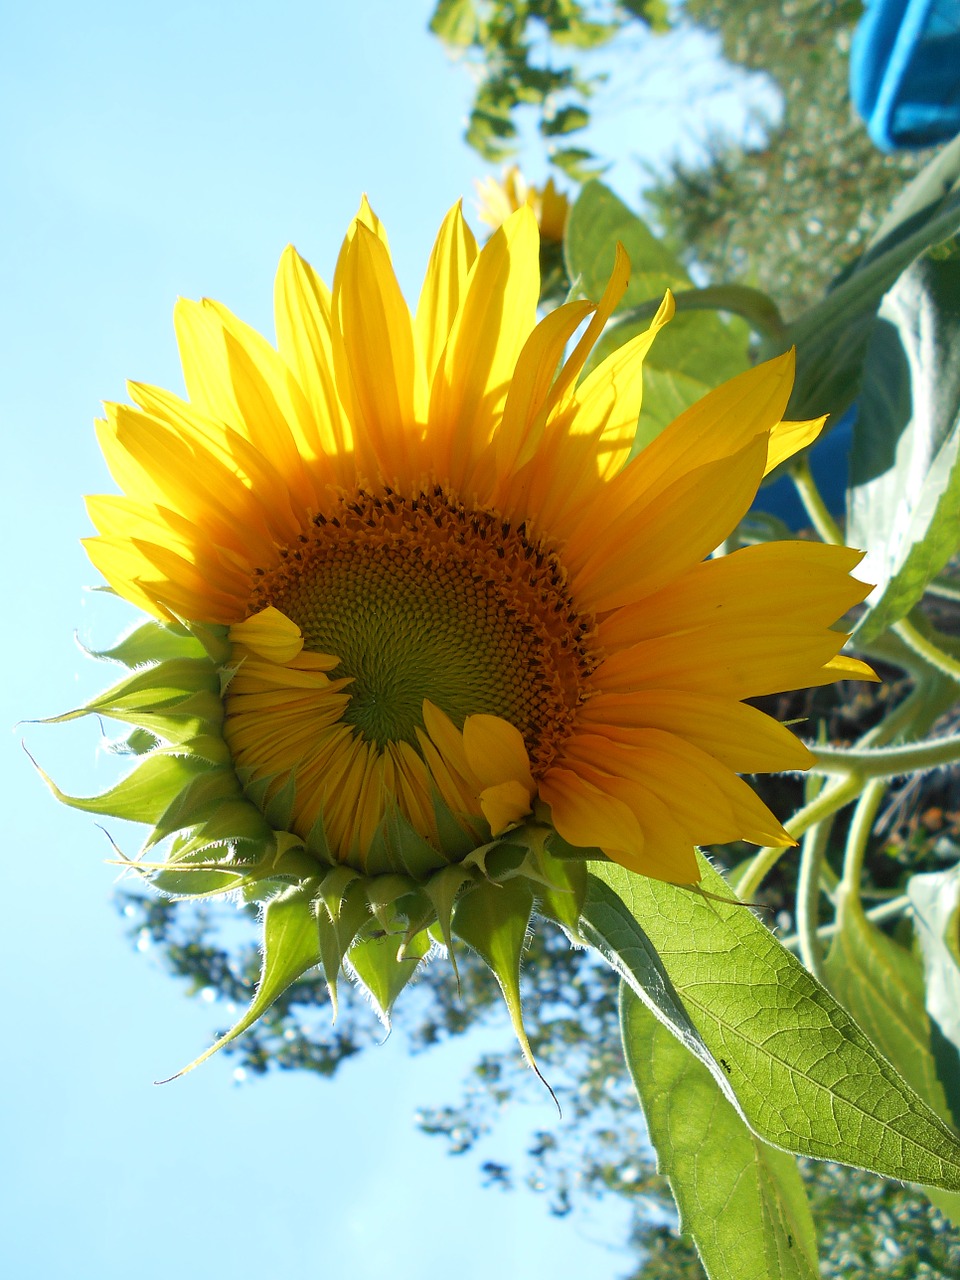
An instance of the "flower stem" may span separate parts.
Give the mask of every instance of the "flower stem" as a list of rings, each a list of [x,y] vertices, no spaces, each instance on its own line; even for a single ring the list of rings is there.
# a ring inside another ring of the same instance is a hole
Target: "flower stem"
[[[895,624],[892,629],[911,650],[937,671],[953,680],[960,682],[960,662],[922,634],[918,628],[905,617]]]
[[[909,743],[889,747],[841,748],[826,746],[812,748],[817,762],[810,768],[816,773],[863,779],[881,779],[927,771],[952,764],[960,759],[960,733],[917,743]]]
[[[784,825],[791,837],[798,838],[811,827],[829,817],[859,795],[865,784],[859,776],[848,775],[831,786],[827,786],[813,799],[796,812]],[[759,885],[789,847],[774,846],[760,849],[740,877],[736,887],[739,897],[748,899],[754,894]]]
[[[907,895],[902,895],[864,911],[865,918],[876,924],[899,916],[912,905]],[[835,920],[819,927],[816,931],[817,937],[820,942],[830,939],[839,930],[839,923]],[[799,953],[801,946],[800,934],[796,933],[783,939],[783,946],[789,950]]]
[[[803,837],[796,900],[796,921],[801,959],[810,972],[820,981],[824,981],[823,949],[817,931],[819,919],[819,907],[821,887],[821,871],[833,824],[833,815],[809,828]]]
[[[865,853],[877,813],[886,791],[886,781],[880,778],[873,778],[865,787],[854,810],[847,837],[839,895],[842,902],[860,903],[860,883]]]
[[[844,539],[839,527],[829,511],[815,482],[807,459],[803,457],[791,465],[789,472],[799,496],[814,528],[824,542],[837,545],[843,545]]]

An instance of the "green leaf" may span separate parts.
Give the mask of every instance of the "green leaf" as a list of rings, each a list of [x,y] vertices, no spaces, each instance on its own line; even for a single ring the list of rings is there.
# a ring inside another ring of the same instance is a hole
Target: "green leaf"
[[[617,241],[622,243],[631,263],[631,278],[621,308],[634,307],[654,297],[661,297],[667,287],[690,285],[689,276],[679,260],[631,209],[605,184],[596,180],[585,184],[570,211],[564,246],[568,276],[573,281],[580,280],[580,289],[586,297],[596,299],[602,295],[612,269]]]
[[[550,162],[575,182],[585,182],[596,177],[607,166],[599,162],[595,153],[585,148],[567,147],[550,151]]]
[[[255,996],[246,1012],[230,1031],[187,1066],[168,1079],[175,1079],[192,1070],[251,1026],[289,986],[321,961],[317,925],[316,897],[320,881],[311,879],[271,900],[264,907],[263,968]]]
[[[960,1124],[960,1061],[956,1047],[931,1020],[922,967],[918,958],[879,930],[865,916],[857,899],[842,897],[838,914],[838,928],[826,960],[826,977],[831,989],[875,1044],[923,1100],[947,1123]],[[960,1226],[960,1194],[925,1188],[933,1201]],[[947,1007],[948,1022],[957,1020],[957,1005]],[[937,877],[913,877],[914,881]],[[924,886],[917,889],[922,898]]]
[[[559,136],[583,129],[589,124],[589,114],[584,108],[576,106],[569,106],[558,110],[550,119],[542,119],[539,126],[540,133],[546,137]]]
[[[960,1191],[960,1140],[917,1096],[831,996],[777,940],[748,907],[636,875],[612,863],[591,864],[592,874],[615,892],[639,927],[640,946],[653,946],[675,994],[696,1034],[683,1040],[703,1060],[700,1044],[708,1051],[707,1065],[757,1136],[771,1144],[814,1157],[857,1165],[890,1176]],[[721,899],[734,899],[732,891],[706,860],[701,858],[702,888]],[[650,992],[626,961],[616,968],[660,1018],[659,992]],[[595,919],[589,891],[584,912],[585,923],[601,933],[604,921]]]
[[[847,537],[870,552],[862,573],[878,586],[856,632],[867,643],[909,612],[960,545],[960,239],[955,238],[924,255],[904,273],[883,300],[878,324],[866,357],[864,387],[852,453]]]
[[[625,985],[621,989],[621,1027],[627,1063],[641,1101],[661,1173],[668,1177],[680,1214],[681,1231],[691,1233],[710,1280],[814,1280],[819,1274],[814,1226],[795,1158],[770,1146],[751,1133],[703,1064],[695,1059]]]
[[[948,198],[910,234],[902,238],[896,233],[863,257],[840,284],[788,326],[784,340],[767,346],[764,355],[774,355],[794,344],[797,349],[797,376],[786,416],[802,420],[830,412],[834,422],[858,396],[864,373],[863,364],[882,297],[911,263],[929,248],[955,233],[960,225],[960,192]]]
[[[477,19],[473,0],[439,0],[429,22],[429,30],[448,45],[457,48],[468,48],[477,34]]]

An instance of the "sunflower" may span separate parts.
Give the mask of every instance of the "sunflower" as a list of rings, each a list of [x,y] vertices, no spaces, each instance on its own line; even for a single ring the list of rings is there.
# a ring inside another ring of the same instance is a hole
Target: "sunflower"
[[[518,166],[514,165],[504,170],[500,180],[490,176],[476,183],[479,218],[493,230],[503,224],[512,213],[525,205],[529,206],[537,218],[542,244],[558,245],[562,242],[570,208],[568,197],[563,191],[558,190],[552,177],[541,187],[528,183]]]
[[[783,422],[794,370],[790,354],[751,369],[700,400],[630,462],[641,399],[643,356],[674,309],[669,294],[649,328],[582,377],[590,351],[628,285],[629,263],[620,249],[601,301],[569,301],[538,322],[538,230],[529,206],[511,215],[480,251],[457,206],[439,229],[415,315],[401,296],[382,225],[365,202],[345,238],[330,290],[291,247],[282,256],[275,291],[276,348],[215,301],[178,302],[175,320],[188,398],[137,383],[128,388],[136,407],[109,405],[98,430],[107,463],[124,496],[90,497],[89,557],[115,590],[169,627],[207,625],[225,637],[222,736],[244,795],[274,827],[330,864],[367,876],[402,870],[388,834],[399,823],[415,844],[422,877],[531,824],[556,832],[565,847],[596,850],[636,872],[683,885],[699,880],[694,846],[741,839],[768,846],[793,841],[739,774],[805,768],[812,756],[791,731],[744,702],[748,697],[871,674],[861,662],[838,654],[846,636],[830,625],[869,590],[848,575],[860,557],[848,548],[796,542],[760,545],[709,558],[748,510],[763,475],[813,439],[823,424]]]

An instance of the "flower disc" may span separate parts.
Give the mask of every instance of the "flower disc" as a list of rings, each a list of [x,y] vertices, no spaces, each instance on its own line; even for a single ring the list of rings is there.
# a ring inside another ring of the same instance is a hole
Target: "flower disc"
[[[520,731],[536,774],[547,767],[571,729],[586,675],[598,664],[588,649],[595,627],[575,611],[558,557],[491,512],[468,510],[438,487],[408,499],[387,489],[381,495],[360,490],[314,520],[313,528],[282,554],[279,566],[258,574],[250,612],[273,606],[301,627],[306,650],[338,657],[335,678],[349,677],[349,701],[342,718],[379,749],[399,740],[416,745],[427,699],[459,727],[469,715],[484,713],[503,718]]]

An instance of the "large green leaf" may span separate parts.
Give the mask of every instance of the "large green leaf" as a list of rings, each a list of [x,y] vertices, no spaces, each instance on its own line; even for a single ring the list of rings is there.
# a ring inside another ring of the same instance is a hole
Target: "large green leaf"
[[[690,283],[688,274],[676,256],[614,192],[600,181],[594,180],[584,185],[570,212],[565,238],[564,249],[569,279],[576,282],[586,297],[596,299],[603,294],[612,268],[616,243],[621,242],[631,262],[631,279],[621,306],[628,308],[662,295],[667,287],[686,286]]]
[[[923,968],[918,958],[879,930],[865,916],[858,900],[843,896],[840,902],[837,931],[826,960],[826,977],[832,991],[921,1098],[946,1122],[960,1125],[960,1060],[956,1048],[931,1021],[926,998]],[[960,1193],[927,1188],[930,1198],[956,1223],[960,1224]],[[956,1019],[956,1009],[948,1010]]]
[[[702,859],[703,887],[712,897],[636,875],[612,863],[592,864],[592,876],[614,891],[639,927],[640,946],[652,946],[696,1036],[683,1039],[705,1063],[757,1136],[774,1145],[803,1154],[858,1165],[886,1175],[960,1191],[960,1140],[921,1100],[834,999],[777,940],[747,906],[737,903],[725,881]],[[663,1019],[661,993],[648,991],[642,972],[633,972],[628,955],[611,956],[612,942],[602,948],[637,994]],[[611,920],[607,901],[588,892],[583,924],[602,938]],[[623,916],[611,923],[622,929]]]
[[[873,247],[834,289],[790,324],[782,340],[768,344],[763,354],[772,356],[794,344],[797,349],[797,376],[787,415],[801,420],[831,413],[833,424],[858,397],[864,372],[864,360],[882,298],[914,260],[930,248],[954,234],[960,226],[960,191],[926,209],[906,227],[898,227],[887,239]]]
[[[607,284],[617,243],[622,243],[631,263],[630,283],[621,305],[623,310],[638,309],[638,315],[610,328],[595,348],[590,364],[594,365],[649,325],[645,303],[660,300],[667,288],[688,290],[691,282],[688,273],[674,253],[603,182],[586,183],[572,209],[565,238],[565,251],[568,273],[587,298],[599,298]],[[725,323],[715,311],[693,309],[679,312],[655,342],[644,360],[644,395],[638,447],[649,442],[680,413],[713,388],[746,368],[748,329],[742,322]]]
[[[689,1053],[625,985],[621,989],[621,1026],[626,1059],[644,1110],[650,1137],[657,1152],[659,1171],[668,1177],[680,1214],[682,1231],[692,1234],[709,1280],[814,1280],[818,1273],[815,1229],[795,1158],[762,1142],[749,1130],[704,1065]]]
[[[867,353],[864,386],[851,461],[848,522],[849,541],[869,550],[863,573],[878,585],[857,632],[866,643],[908,613],[960,545],[960,239],[956,238],[924,255],[904,273],[883,300],[878,325]]]

